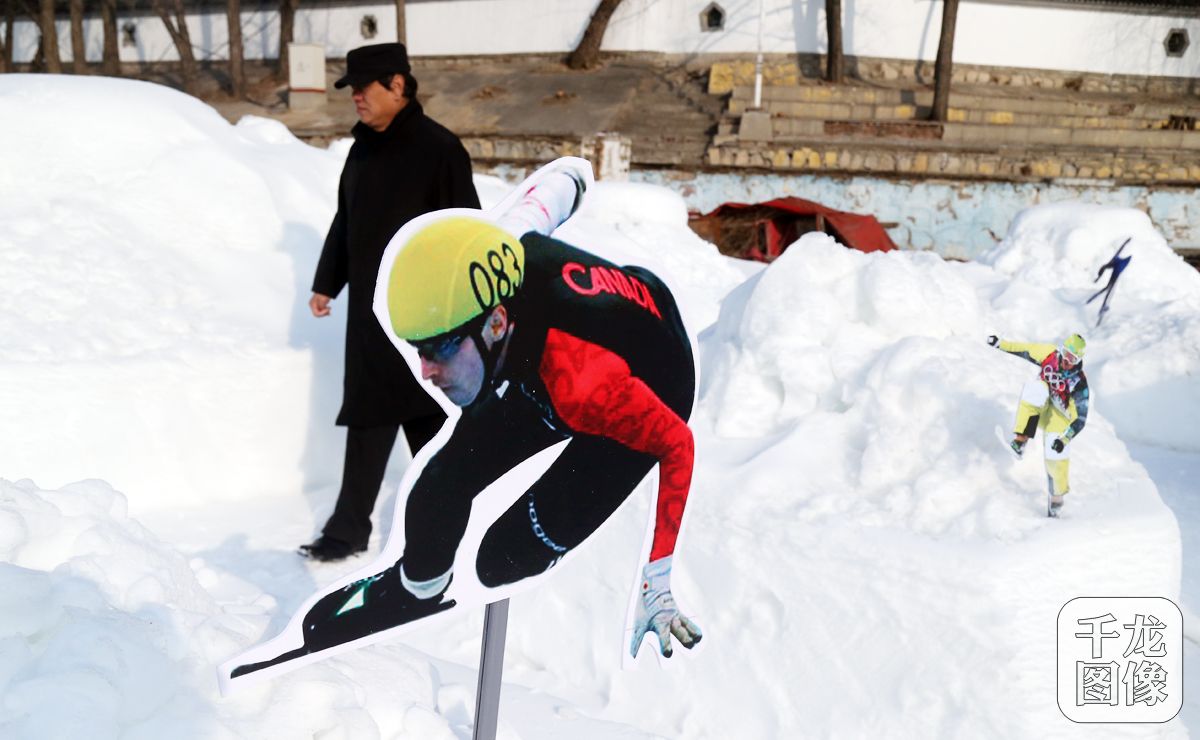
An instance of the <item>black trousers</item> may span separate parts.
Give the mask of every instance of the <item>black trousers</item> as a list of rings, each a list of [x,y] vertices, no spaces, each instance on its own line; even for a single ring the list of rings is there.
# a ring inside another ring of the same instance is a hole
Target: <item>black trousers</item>
[[[401,425],[375,427],[348,427],[342,483],[335,508],[323,530],[324,536],[357,545],[366,543],[372,530],[370,518],[378,496],[390,455]],[[409,446],[414,454],[432,439],[445,421],[445,417],[439,414],[404,422],[403,428]]]
[[[482,541],[476,559],[477,574],[484,586],[495,587],[545,572],[569,550],[580,544],[617,510],[656,463],[654,456],[632,450],[609,438],[573,433],[567,447],[546,472],[490,526]],[[510,469],[537,452],[569,437],[550,428],[542,419],[541,408],[512,387],[503,399],[494,395],[464,412],[447,444],[431,458],[406,500],[404,571],[409,578],[419,581],[433,579],[449,571],[467,526],[474,496]],[[691,385],[680,383],[686,389],[675,409],[685,420],[690,415]]]

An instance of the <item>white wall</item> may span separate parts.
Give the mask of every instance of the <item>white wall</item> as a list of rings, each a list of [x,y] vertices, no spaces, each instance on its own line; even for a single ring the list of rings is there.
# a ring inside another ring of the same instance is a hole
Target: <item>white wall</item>
[[[1136,14],[964,1],[960,6],[954,57],[959,63],[1143,75],[1200,76],[1200,18],[1173,18]],[[578,42],[597,0],[436,0],[408,3],[409,50],[415,55],[499,54],[565,52]],[[710,0],[625,0],[611,21],[603,48],[622,51],[653,51],[682,54],[755,52],[758,38],[758,0],[722,0],[728,15],[724,32],[701,33],[699,16]],[[845,52],[852,55],[931,60],[936,56],[942,0],[843,0]],[[329,57],[338,58],[357,45],[395,40],[393,2],[366,5],[303,8],[297,13],[295,41],[324,43]],[[765,0],[764,52],[823,52],[825,48],[824,0]],[[122,60],[172,60],[178,58],[161,22],[151,15],[128,18],[137,25],[138,46],[121,48]],[[249,58],[275,57],[278,42],[277,13],[258,11],[242,14],[246,53]],[[198,58],[223,58],[227,47],[226,22],[222,13],[188,16]],[[17,22],[15,52],[19,62],[32,59],[38,38],[33,23]],[[1167,58],[1162,43],[1170,28],[1186,28],[1193,42],[1182,57]],[[89,60],[100,59],[101,33],[98,19],[85,23]],[[380,33],[369,42],[360,35],[360,20],[367,13],[375,15]],[[69,28],[65,20],[59,23],[59,50],[65,61],[70,58]]]

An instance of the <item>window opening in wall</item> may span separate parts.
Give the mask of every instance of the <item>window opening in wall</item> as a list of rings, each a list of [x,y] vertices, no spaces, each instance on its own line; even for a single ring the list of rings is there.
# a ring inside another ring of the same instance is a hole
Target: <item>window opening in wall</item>
[[[1188,33],[1186,29],[1176,28],[1169,31],[1164,41],[1164,45],[1167,57],[1181,57],[1184,53],[1190,44]]]
[[[130,21],[126,21],[121,27],[121,45],[127,47],[135,47],[137,42],[136,35],[136,25]]]
[[[701,12],[700,17],[701,30],[704,32],[712,32],[724,30],[727,13],[718,3],[712,2]]]
[[[372,39],[378,34],[378,24],[375,16],[369,14],[362,17],[360,24],[360,32],[363,39]]]

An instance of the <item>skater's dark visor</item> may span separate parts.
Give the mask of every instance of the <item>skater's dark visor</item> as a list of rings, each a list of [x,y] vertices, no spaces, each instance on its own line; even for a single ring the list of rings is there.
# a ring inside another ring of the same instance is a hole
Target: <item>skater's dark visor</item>
[[[467,338],[468,332],[466,330],[446,333],[430,339],[411,343],[416,349],[421,359],[431,362],[445,362],[455,355],[463,341]]]

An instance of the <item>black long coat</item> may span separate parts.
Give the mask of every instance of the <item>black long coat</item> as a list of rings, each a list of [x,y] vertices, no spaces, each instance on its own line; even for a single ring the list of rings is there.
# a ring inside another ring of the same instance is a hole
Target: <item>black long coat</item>
[[[425,115],[418,101],[409,101],[385,131],[379,133],[359,122],[352,130],[355,141],[350,150],[340,180],[337,211],[326,238],[313,281],[313,292],[334,297],[349,284],[345,354],[343,404],[335,423],[342,426],[363,427],[391,425],[442,412],[413,377],[406,363],[382,330],[372,311],[375,284],[384,249],[397,230],[412,218],[431,211],[451,207],[479,207],[468,153],[455,135]]]

